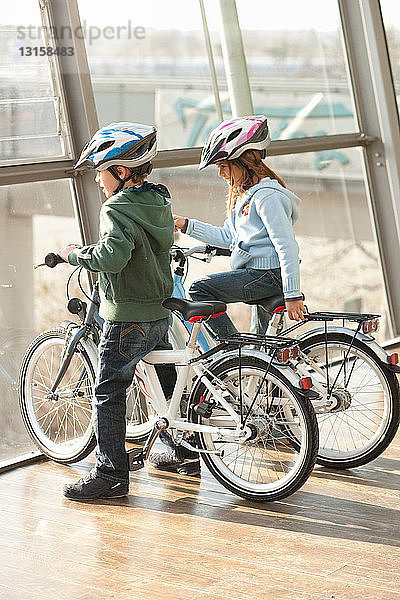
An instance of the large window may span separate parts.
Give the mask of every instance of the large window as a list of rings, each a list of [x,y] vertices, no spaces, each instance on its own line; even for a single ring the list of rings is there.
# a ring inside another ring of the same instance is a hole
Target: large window
[[[72,267],[60,265],[54,269],[45,268],[33,270],[33,265],[43,262],[45,254],[63,246],[68,242],[80,242],[80,235],[74,214],[70,184],[67,179],[53,182],[13,185],[0,188],[0,358],[0,462],[25,453],[33,448],[20,418],[17,393],[18,371],[24,352],[34,336],[45,329],[58,326],[61,321],[72,316],[65,310],[64,285]]]
[[[285,139],[353,132],[358,130],[346,68],[337,0],[304,0],[300,2],[282,0],[273,4],[256,0],[237,0],[239,20],[241,25],[255,112],[269,115],[272,127],[272,139]]]
[[[56,64],[56,57],[47,55],[47,48],[54,46],[49,37],[50,27],[45,27],[44,13],[39,8],[39,3],[31,0],[20,0],[12,4],[8,3],[7,7],[2,6],[2,23],[0,27],[0,70],[1,78],[0,101],[0,164],[11,164],[19,162],[35,162],[45,159],[56,159],[70,155],[69,136],[65,121],[65,109],[61,94]]]
[[[92,2],[85,0],[18,0],[2,4],[0,32],[0,201],[0,463],[33,449],[19,416],[16,383],[21,358],[32,336],[71,317],[65,310],[64,287],[70,266],[33,270],[32,265],[42,261],[45,253],[81,238],[74,206],[83,207],[79,218],[87,239],[93,239],[99,199],[91,174],[84,174],[71,186],[71,163],[97,125],[123,120],[157,124],[160,150],[202,146],[219,121],[199,0],[168,0]],[[289,154],[266,159],[302,201],[296,233],[300,245],[302,286],[310,309],[385,312],[386,302],[382,281],[382,269],[369,207],[363,164],[363,151],[368,156],[381,253],[385,261],[386,285],[391,304],[394,334],[398,334],[398,289],[386,242],[394,236],[393,247],[398,248],[397,234],[389,225],[396,221],[398,197],[390,197],[391,181],[382,168],[379,179],[373,166],[385,166],[381,155],[394,146],[383,122],[363,137],[343,136],[341,145],[360,143],[366,147],[330,149],[333,134],[353,134],[359,131],[347,68],[337,0],[282,0],[276,3],[265,0],[236,0],[255,113],[267,114],[273,141],[283,140]],[[155,170],[150,179],[164,183],[171,189],[174,212],[218,224],[224,221],[226,188],[212,168],[199,173],[196,166],[178,166],[192,160],[193,153],[171,152],[162,156],[172,168]],[[232,114],[226,71],[222,49],[222,32],[228,3],[204,0],[223,118]],[[381,0],[396,87],[400,87],[399,1]],[[343,10],[350,45],[355,38],[371,51],[358,18],[365,9],[379,5],[353,3],[351,11]],[[192,260],[187,282],[208,273],[229,270],[229,260],[221,257],[208,264]],[[239,330],[248,330],[250,323],[250,306],[234,304],[228,309]],[[318,136],[323,152],[292,154],[300,147],[289,140]],[[74,53],[70,63],[46,49],[73,46]],[[362,114],[369,110],[379,116],[379,108],[358,94]],[[382,341],[391,337],[386,314],[378,337]],[[372,57],[375,71],[384,62],[383,54]],[[181,235],[176,241],[183,245],[198,244],[190,238]],[[352,60],[358,74],[363,68],[357,53]],[[395,162],[390,162],[390,174],[397,173]],[[86,65],[85,46],[90,73],[81,71]],[[92,83],[97,113],[92,102]]]
[[[133,3],[128,0],[117,0],[99,5],[94,12],[92,4],[84,0],[79,0],[81,19],[87,30],[86,45],[100,123],[103,125],[112,121],[124,120],[156,124],[159,132],[159,148],[168,148],[201,146],[210,126],[215,123],[216,115],[198,0],[172,0],[168,2],[157,0]],[[223,80],[221,60],[219,61],[219,75]]]

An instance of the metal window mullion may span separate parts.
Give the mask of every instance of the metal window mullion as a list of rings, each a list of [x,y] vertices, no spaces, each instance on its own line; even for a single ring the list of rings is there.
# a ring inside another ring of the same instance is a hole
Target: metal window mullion
[[[236,0],[219,0],[220,18],[220,31],[222,48],[225,70],[231,105],[232,116],[236,117],[253,114],[254,112],[247,67],[244,51],[241,28],[239,24],[236,4]]]
[[[355,147],[366,147],[376,142],[376,138],[360,133],[341,134],[326,136],[320,136],[276,141],[272,142],[268,150],[268,156],[276,156]],[[26,182],[51,180],[75,176],[73,169],[74,160],[61,160],[24,164],[17,164],[0,167],[0,185],[8,185]],[[155,168],[174,168],[174,167],[195,165],[199,163],[202,147],[195,147],[160,151],[154,161]],[[89,171],[89,177],[92,178],[93,173]]]
[[[74,158],[78,157],[81,150],[99,126],[84,39],[74,34],[80,30],[81,25],[77,0],[48,0],[45,6],[48,16],[48,21],[55,31],[60,32],[62,27],[71,29],[73,39],[68,39],[68,45],[74,49],[73,57],[60,55],[56,58],[60,75],[61,84],[66,104],[67,119],[71,133]],[[83,230],[84,243],[94,243],[98,238],[98,217],[102,199],[97,185],[94,181],[93,172],[88,171],[78,176],[79,182],[74,185],[78,210]],[[64,176],[75,177],[75,173],[68,169]]]
[[[400,262],[399,226],[400,204],[400,132],[397,106],[383,23],[378,0],[338,0],[351,79],[359,124],[361,128],[376,140],[365,146],[364,154],[370,214],[380,258],[386,295],[387,310],[389,318],[389,335],[397,335],[400,331],[400,290],[398,274],[398,266]]]
[[[199,3],[202,20],[204,40],[205,42],[208,59],[211,80],[214,97],[216,111],[219,121],[222,122],[223,120],[223,114],[219,92],[219,89],[214,59],[213,52],[209,30],[207,20],[206,14],[204,6],[204,0],[199,0]]]

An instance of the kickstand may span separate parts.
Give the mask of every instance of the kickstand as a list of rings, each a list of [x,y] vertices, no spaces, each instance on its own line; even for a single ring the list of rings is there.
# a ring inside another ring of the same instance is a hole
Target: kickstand
[[[168,421],[165,419],[159,419],[155,424],[146,441],[142,448],[135,448],[127,452],[128,457],[129,471],[135,471],[139,470],[144,467],[144,461],[147,459],[154,444],[161,431],[168,428]]]

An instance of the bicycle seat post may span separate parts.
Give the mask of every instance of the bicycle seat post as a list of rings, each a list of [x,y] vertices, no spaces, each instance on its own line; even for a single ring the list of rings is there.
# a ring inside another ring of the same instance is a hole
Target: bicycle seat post
[[[274,335],[272,336],[278,335],[282,327],[284,319],[284,310],[278,312],[274,311],[270,320],[268,324],[266,334],[269,335]]]
[[[196,349],[197,340],[200,332],[202,321],[197,321],[199,322],[194,323],[191,331],[189,339],[186,346],[192,350]]]

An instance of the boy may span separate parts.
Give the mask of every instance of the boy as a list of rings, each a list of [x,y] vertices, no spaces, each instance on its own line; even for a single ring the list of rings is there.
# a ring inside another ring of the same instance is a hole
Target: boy
[[[156,129],[151,126],[125,122],[110,124],[97,132],[83,150],[75,168],[86,166],[97,169],[96,180],[107,198],[100,211],[100,239],[96,244],[80,248],[70,243],[58,254],[71,265],[80,265],[93,272],[98,272],[101,302],[99,314],[105,319],[99,350],[99,365],[96,377],[94,410],[95,414],[95,431],[97,440],[95,468],[85,477],[64,487],[64,495],[71,500],[80,500],[123,497],[129,493],[129,475],[127,454],[125,448],[126,412],[126,391],[132,381],[136,363],[154,348],[168,348],[168,323],[169,311],[162,306],[162,300],[172,295],[173,285],[169,262],[169,251],[173,243],[174,224],[169,200],[170,194],[165,186],[146,182],[147,176],[152,170],[151,159],[156,155]]]

